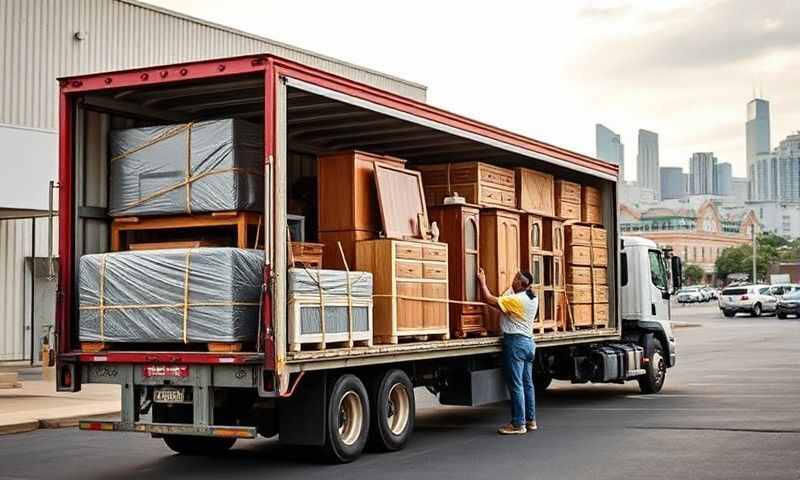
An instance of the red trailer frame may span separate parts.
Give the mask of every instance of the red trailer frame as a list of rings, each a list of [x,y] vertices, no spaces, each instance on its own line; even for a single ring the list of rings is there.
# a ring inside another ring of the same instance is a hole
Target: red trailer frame
[[[74,118],[74,97],[79,94],[103,90],[158,85],[227,76],[263,72],[265,89],[264,107],[265,117],[265,166],[272,169],[276,156],[276,86],[281,78],[294,79],[433,122],[509,145],[592,172],[603,177],[617,179],[618,166],[501,129],[413,100],[285,59],[271,55],[249,55],[229,58],[77,76],[60,79],[59,144],[59,259],[60,263],[56,313],[56,327],[58,359],[89,362],[144,363],[255,363],[262,361],[265,369],[275,371],[285,359],[277,359],[271,317],[271,291],[265,297],[263,324],[264,338],[263,353],[222,354],[189,352],[105,352],[99,355],[77,352],[69,336],[74,294],[74,199],[73,184],[74,148],[72,135]],[[270,286],[271,271],[265,271],[265,283]]]

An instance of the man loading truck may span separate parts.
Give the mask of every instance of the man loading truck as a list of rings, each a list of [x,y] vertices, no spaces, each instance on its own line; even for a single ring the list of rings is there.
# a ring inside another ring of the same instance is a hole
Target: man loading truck
[[[494,296],[488,288],[484,271],[480,269],[478,276],[484,301],[490,306],[499,309],[501,313],[500,322],[503,335],[503,367],[507,385],[511,398],[511,422],[497,429],[499,434],[508,435],[526,434],[537,429],[535,413],[535,394],[532,374],[535,349],[535,343],[532,336],[534,321],[538,312],[539,300],[529,287],[533,282],[533,276],[528,272],[517,272],[510,288],[499,297]]]

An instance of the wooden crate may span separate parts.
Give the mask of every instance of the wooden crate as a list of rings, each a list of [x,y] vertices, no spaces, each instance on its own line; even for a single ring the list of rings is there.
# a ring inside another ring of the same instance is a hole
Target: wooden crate
[[[480,162],[462,162],[447,164],[423,165],[414,167],[421,172],[425,193],[426,203],[430,206],[444,204],[444,198],[451,195],[455,192],[465,198],[467,203],[487,207],[498,206],[502,207],[515,208],[517,204],[514,171]]]
[[[555,216],[566,220],[580,220],[581,216],[581,205],[578,203],[574,203],[565,201],[561,201],[556,204],[556,211]]]
[[[452,337],[461,338],[470,335],[482,336],[487,334],[485,323],[485,307],[477,303],[481,300],[477,275],[480,262],[480,229],[479,208],[472,206],[460,205],[431,206],[428,210],[430,220],[438,222],[440,233],[440,241],[448,245],[448,274],[450,299],[462,302],[475,302],[474,304],[466,303],[451,303],[449,309],[449,320]]]
[[[596,226],[591,226],[591,242],[592,246],[599,247],[607,247],[607,232],[605,228]]]
[[[373,337],[373,299],[361,298],[353,298],[348,301],[347,297],[342,295],[324,297],[322,307],[319,295],[305,294],[303,295],[291,295],[288,301],[288,338],[289,350],[294,352],[301,351],[302,345],[311,344],[316,350],[323,350],[332,346],[352,348],[358,342],[362,346],[371,346]],[[320,324],[319,331],[309,332],[303,332],[301,322],[301,310],[310,308],[321,310],[325,308],[352,308],[368,309],[367,328],[358,330],[351,323],[346,331],[325,331]]]
[[[593,284],[604,285],[608,285],[608,277],[607,268],[603,267],[591,267],[591,280]]]
[[[603,210],[601,206],[595,205],[589,205],[583,204],[581,210],[581,221],[587,223],[598,225],[603,224]]]
[[[592,286],[590,285],[566,284],[566,294],[569,304],[581,304],[592,303]]]
[[[570,220],[580,220],[581,216],[581,185],[573,182],[559,179],[555,181],[555,216]]]
[[[592,256],[591,247],[585,246],[576,245],[567,247],[566,252],[566,260],[568,264],[575,265],[590,266],[592,263]]]
[[[592,274],[591,267],[586,266],[568,265],[566,268],[566,283],[571,284],[592,284]]]
[[[356,242],[356,270],[372,272],[373,276],[374,307],[373,328],[375,343],[398,343],[401,337],[434,336],[440,339],[449,339],[447,244],[427,241],[403,241],[391,239],[381,239]]]
[[[581,200],[584,205],[589,205],[602,206],[602,195],[600,189],[587,185],[583,185],[581,191]]]
[[[591,247],[591,261],[592,265],[606,267],[608,264],[608,251],[606,247]]]
[[[481,265],[485,272],[489,289],[496,294],[501,294],[510,288],[514,277],[521,267],[520,236],[520,223],[519,214],[500,209],[485,209],[480,211],[480,229],[481,233],[480,246],[480,255]],[[499,314],[496,309],[489,308],[487,314],[487,331],[496,334],[500,332],[499,321]]]
[[[591,230],[589,226],[574,224],[564,225],[565,242],[566,241],[566,246],[579,245],[592,246],[591,237]]]
[[[592,305],[593,309],[593,325],[600,327],[604,327],[608,326],[609,322],[609,307],[608,303],[596,303]]]
[[[593,285],[592,290],[592,301],[596,303],[608,303],[608,295],[609,289],[607,285],[602,285],[596,284],[598,285]]]
[[[182,241],[177,239],[188,234],[200,236],[207,234],[207,229],[216,228],[230,231],[228,238],[233,239],[232,244],[238,248],[255,248],[258,239],[263,243],[264,231],[261,215],[253,212],[216,212],[208,214],[176,215],[170,216],[117,217],[113,219],[111,225],[111,251],[129,250],[130,243],[144,243],[130,241],[130,235],[149,234],[156,234],[161,237],[158,242],[143,242],[146,243],[156,243]],[[202,239],[193,239],[192,241],[207,241]],[[217,243],[213,238],[212,242]]]
[[[323,244],[307,242],[290,242],[291,248],[291,255],[289,261],[293,266],[304,266],[312,268],[322,268],[322,263],[324,246]]]
[[[562,221],[555,219],[546,217],[542,219],[543,240],[542,242],[544,251],[548,251],[556,255],[563,255],[565,243],[564,236],[564,226]]]
[[[554,177],[548,174],[525,168],[515,168],[516,182],[517,208],[526,212],[547,216],[553,216],[555,212],[554,181]]]
[[[593,308],[592,304],[576,304],[568,303],[567,316],[567,321],[570,325],[570,328],[591,326],[593,323]]]

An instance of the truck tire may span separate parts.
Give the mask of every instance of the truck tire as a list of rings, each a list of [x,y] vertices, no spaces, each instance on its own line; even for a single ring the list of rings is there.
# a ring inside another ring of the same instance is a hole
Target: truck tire
[[[783,313],[777,313],[777,317],[780,319],[785,319],[787,318],[787,314]]]
[[[359,378],[351,374],[345,374],[337,378],[330,390],[330,394],[328,398],[327,415],[326,442],[323,450],[329,461],[337,463],[348,463],[358,458],[363,451],[368,438],[370,413],[367,390]]]
[[[370,443],[373,448],[384,451],[396,451],[403,448],[412,435],[415,423],[415,398],[412,384],[406,373],[399,369],[393,369],[375,379],[371,393],[371,410]]]
[[[760,303],[756,303],[753,307],[751,314],[751,316],[756,317],[760,317],[762,313],[762,308]]]
[[[166,445],[172,450],[180,454],[191,455],[212,455],[221,453],[230,449],[236,443],[236,438],[224,438],[196,436],[178,435],[167,435],[162,438]]]
[[[735,312],[731,311],[723,311],[724,316],[730,318],[735,316]]]
[[[651,394],[658,393],[662,388],[665,380],[666,372],[666,361],[660,340],[654,340],[653,345],[653,351],[645,368],[647,373],[639,377],[638,380],[641,392],[645,394]]]

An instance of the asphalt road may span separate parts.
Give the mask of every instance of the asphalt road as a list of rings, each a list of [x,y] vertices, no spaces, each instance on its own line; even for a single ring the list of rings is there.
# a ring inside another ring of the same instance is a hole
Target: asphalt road
[[[240,441],[229,454],[212,459],[173,455],[161,442],[139,434],[80,432],[74,429],[48,430],[0,437],[0,479],[46,479],[63,478],[100,479],[155,478],[230,479],[247,478],[314,479],[347,478],[472,479],[596,478],[735,479],[799,479],[800,469],[800,321],[742,317],[723,319],[713,305],[675,308],[675,320],[701,324],[697,327],[678,329],[679,366],[670,370],[662,394],[642,396],[636,384],[573,386],[559,381],[538,401],[540,430],[522,437],[499,437],[493,431],[508,419],[506,405],[472,409],[438,406],[427,392],[418,391],[418,420],[416,433],[406,450],[389,454],[366,454],[352,465],[320,465],[312,452],[282,447],[270,440]]]

